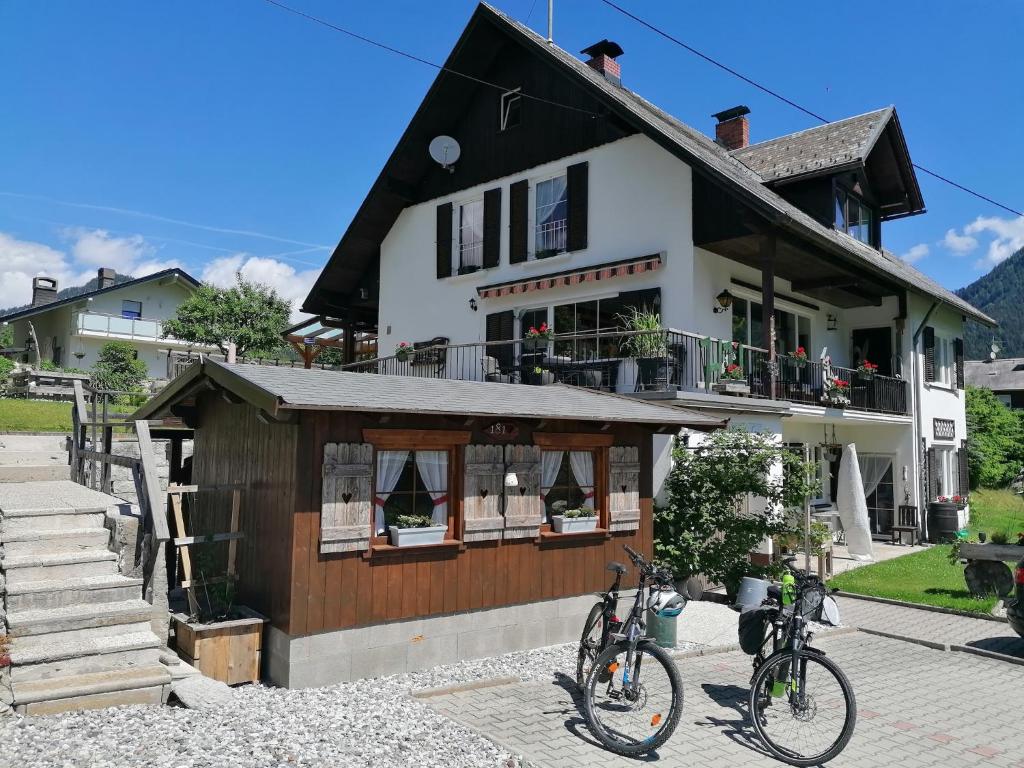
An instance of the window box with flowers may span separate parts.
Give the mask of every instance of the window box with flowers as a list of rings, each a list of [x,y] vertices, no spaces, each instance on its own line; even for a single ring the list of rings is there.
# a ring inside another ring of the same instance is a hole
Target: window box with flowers
[[[866,359],[860,362],[857,368],[857,372],[858,376],[861,380],[868,381],[872,380],[878,372],[878,365],[870,362]]]
[[[393,546],[404,547],[440,544],[444,542],[447,529],[447,525],[439,525],[434,523],[431,517],[424,515],[399,515],[389,527],[389,534]]]
[[[414,349],[412,344],[403,340],[397,344],[394,351],[394,357],[399,362],[406,362],[410,360],[413,354]]]
[[[569,509],[565,501],[559,501],[552,504],[551,522],[555,533],[578,533],[592,531],[597,528],[598,514],[594,509],[585,506]]]
[[[554,338],[554,329],[545,322],[541,324],[539,328],[534,326],[530,326],[524,335],[524,351],[533,352],[540,350],[546,350],[548,343]]]
[[[743,368],[737,363],[729,363],[724,369],[718,382],[711,387],[716,393],[730,395],[750,395],[750,386]]]
[[[823,403],[828,407],[842,408],[850,404],[850,382],[837,377],[834,377],[825,382],[822,398]]]
[[[794,364],[798,368],[804,368],[809,360],[805,348],[802,346],[798,346],[794,352],[792,352],[790,356]]]

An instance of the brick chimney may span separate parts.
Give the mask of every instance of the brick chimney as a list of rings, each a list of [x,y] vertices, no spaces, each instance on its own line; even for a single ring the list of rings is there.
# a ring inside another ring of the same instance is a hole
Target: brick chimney
[[[97,289],[101,289],[109,287],[113,285],[115,281],[116,271],[111,268],[103,267],[98,269],[97,276]]]
[[[58,288],[58,284],[56,279],[45,277],[37,277],[32,279],[32,306],[36,307],[48,304],[56,301]]]
[[[749,146],[749,121],[747,116],[750,112],[748,107],[742,105],[711,115],[718,120],[716,127],[716,142],[730,151]]]
[[[617,43],[605,39],[581,51],[582,54],[589,56],[586,64],[601,74],[614,85],[621,85],[621,66],[615,59],[624,53]]]

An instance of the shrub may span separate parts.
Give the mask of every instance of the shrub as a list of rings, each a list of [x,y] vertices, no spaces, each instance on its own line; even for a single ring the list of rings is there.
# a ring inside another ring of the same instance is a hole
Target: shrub
[[[46,372],[55,372],[61,370],[59,366],[55,363],[50,360],[45,360],[40,363],[39,370]]]
[[[966,413],[969,438],[968,447],[968,462],[971,488],[984,487],[1004,487],[1014,480],[1024,461],[1024,431],[1020,416],[999,400],[991,390],[967,387],[966,398]]]
[[[1001,545],[1007,544],[1009,540],[1009,536],[1007,532],[1003,531],[993,531],[989,537],[992,544]]]
[[[133,346],[127,342],[115,341],[106,344],[102,347],[91,373],[93,386],[99,389],[126,392],[135,392],[140,390],[147,373],[145,363],[137,358],[137,352]]]
[[[434,525],[431,518],[425,515],[399,515],[392,527],[401,529],[430,527]]]

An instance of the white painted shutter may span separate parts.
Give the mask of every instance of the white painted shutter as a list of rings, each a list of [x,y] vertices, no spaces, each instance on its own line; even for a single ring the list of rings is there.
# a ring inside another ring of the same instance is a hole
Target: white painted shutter
[[[519,538],[533,538],[539,535],[539,530],[544,518],[544,506],[540,496],[541,462],[541,450],[539,446],[525,445],[510,445],[505,447],[505,468],[507,472],[514,472],[517,476],[519,487],[508,488],[506,492],[505,525],[504,537],[508,539]]]
[[[321,520],[320,552],[326,553],[368,550],[371,529],[373,456],[372,444],[344,443],[326,443],[324,447]]]
[[[609,449],[609,526],[611,531],[625,531],[638,529],[640,524],[639,482],[640,476],[639,449],[635,446],[614,446]]]
[[[504,452],[501,445],[466,445],[464,452],[464,542],[501,539],[505,523],[502,513],[502,496],[504,477]]]

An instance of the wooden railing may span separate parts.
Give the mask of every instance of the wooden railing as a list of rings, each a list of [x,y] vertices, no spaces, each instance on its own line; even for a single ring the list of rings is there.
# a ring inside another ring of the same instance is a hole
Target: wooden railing
[[[161,491],[148,420],[128,420],[126,414],[113,411],[118,400],[139,394],[95,389],[75,380],[72,411],[73,431],[70,453],[71,480],[108,494],[112,491],[112,466],[122,466],[131,470],[146,531],[152,532],[152,549],[171,538],[167,520],[165,498]],[[123,440],[125,436],[134,435],[138,445],[138,457],[118,455],[114,453],[114,432]]]

